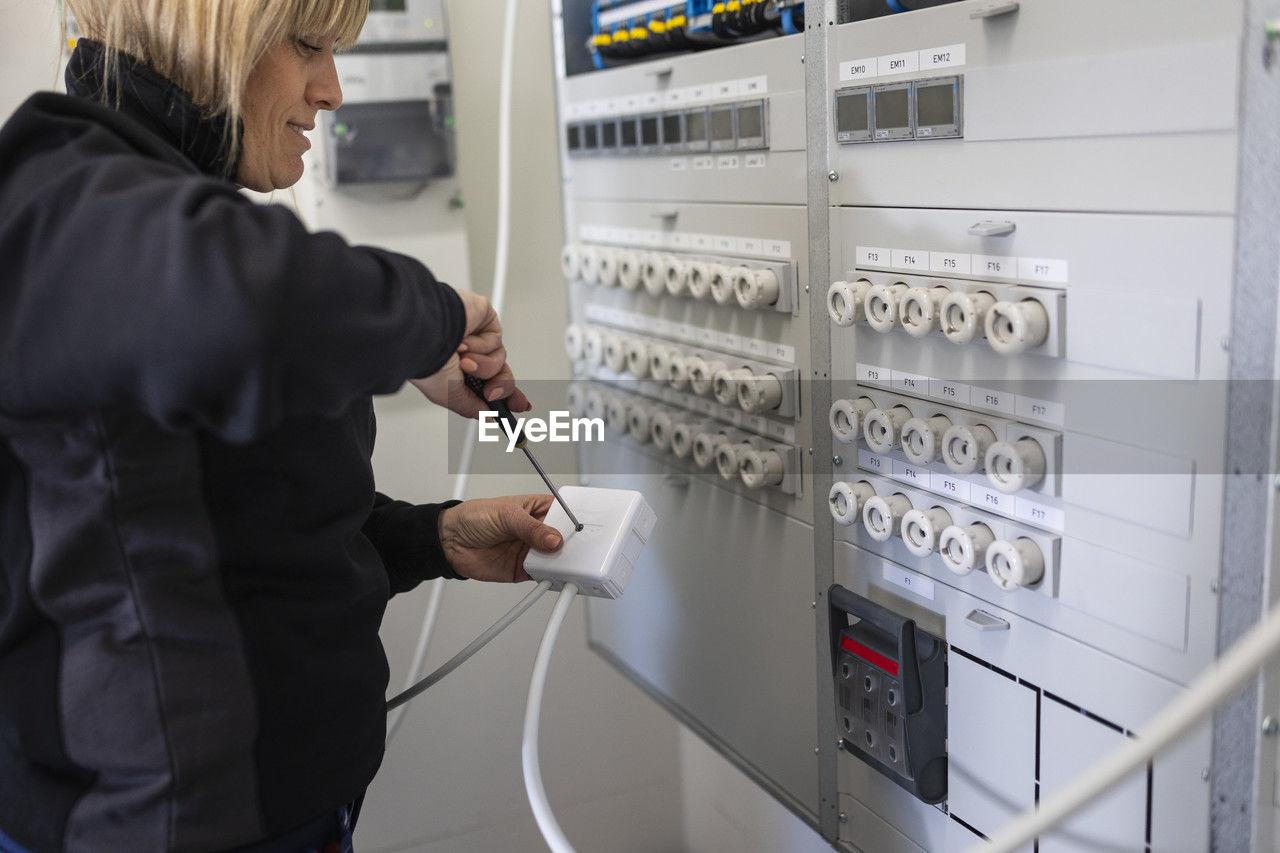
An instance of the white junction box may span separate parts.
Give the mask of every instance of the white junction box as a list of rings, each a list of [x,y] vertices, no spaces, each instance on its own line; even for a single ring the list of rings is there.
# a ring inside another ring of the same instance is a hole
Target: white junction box
[[[560,494],[584,526],[579,532],[558,502],[552,504],[544,522],[560,531],[565,545],[558,551],[550,554],[530,551],[525,563],[526,572],[536,580],[551,580],[558,589],[566,583],[574,583],[583,595],[613,599],[620,598],[624,593],[636,563],[656,523],[657,516],[638,491],[568,486],[560,489]]]

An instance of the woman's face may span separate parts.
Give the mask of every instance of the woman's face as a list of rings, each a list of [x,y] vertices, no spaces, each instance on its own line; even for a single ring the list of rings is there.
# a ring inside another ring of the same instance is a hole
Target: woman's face
[[[332,51],[334,39],[320,36],[305,36],[300,39],[271,48],[253,70],[247,83],[242,110],[244,129],[241,160],[237,179],[242,186],[261,192],[287,188],[297,183],[304,171],[302,156],[312,145],[303,134],[314,129],[318,110],[336,110],[343,100]]]

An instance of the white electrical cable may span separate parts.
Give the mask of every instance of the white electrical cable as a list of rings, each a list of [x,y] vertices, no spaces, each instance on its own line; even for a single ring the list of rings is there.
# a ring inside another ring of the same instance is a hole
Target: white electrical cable
[[[388,702],[388,711],[405,704],[440,681],[455,670],[508,627],[534,604],[551,586],[551,581],[542,581],[513,608],[470,644],[442,666]]]
[[[522,760],[524,779],[529,800],[537,823],[552,853],[576,853],[557,822],[548,802],[539,764],[538,741],[541,707],[551,655],[559,632],[578,589],[573,583],[566,583],[553,609],[534,663],[527,702],[523,733]]]
[[[1170,704],[1137,735],[1073,781],[1067,788],[1017,818],[987,842],[973,846],[969,853],[1010,853],[1051,829],[1113,788],[1132,772],[1146,765],[1156,753],[1179,738],[1238,689],[1263,665],[1280,651],[1280,603],[1276,603],[1264,621],[1239,640],[1229,653],[1207,669],[1190,684],[1185,694]]]
[[[501,318],[505,301],[510,250],[512,100],[517,0],[506,0],[500,91],[499,122],[498,225],[491,302],[496,314]],[[405,683],[406,690],[417,681],[425,667],[430,643],[441,606],[445,585],[444,579],[433,582],[415,652]],[[473,420],[468,426],[453,492],[452,500],[464,500],[467,491],[478,424]],[[386,743],[390,743],[402,725],[407,706],[398,706],[389,716]]]

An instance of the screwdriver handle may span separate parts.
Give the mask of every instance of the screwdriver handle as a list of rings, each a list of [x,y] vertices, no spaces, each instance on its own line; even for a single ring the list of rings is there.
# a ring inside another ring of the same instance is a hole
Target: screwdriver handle
[[[472,375],[463,373],[465,385],[491,409],[497,413],[509,435],[515,434],[516,428],[516,420],[505,400],[485,401],[484,391],[485,381]],[[517,443],[516,447],[523,450],[527,443],[527,437],[522,435]]]

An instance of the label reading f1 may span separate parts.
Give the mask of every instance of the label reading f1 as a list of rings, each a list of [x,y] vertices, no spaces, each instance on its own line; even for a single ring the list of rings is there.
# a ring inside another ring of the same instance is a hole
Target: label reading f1
[[[934,600],[935,592],[935,583],[930,579],[886,563],[883,572],[884,579],[893,584],[916,594],[928,600]]]

